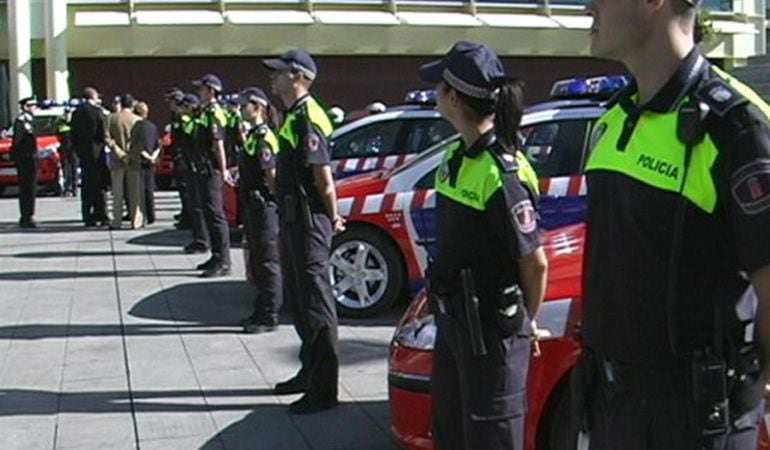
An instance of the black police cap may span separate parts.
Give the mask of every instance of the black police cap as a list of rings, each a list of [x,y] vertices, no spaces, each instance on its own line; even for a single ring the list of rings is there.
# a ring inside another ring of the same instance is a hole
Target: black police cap
[[[264,60],[263,63],[267,68],[274,70],[297,70],[301,72],[310,80],[314,80],[317,74],[317,67],[312,57],[307,53],[298,49],[294,49],[285,53],[278,58],[268,59]]]
[[[196,107],[200,106],[200,100],[198,96],[194,94],[189,93],[184,95],[182,100],[181,103],[186,106],[192,107]]]
[[[247,87],[240,92],[238,98],[239,101],[242,105],[248,103],[260,104],[264,106],[268,106],[269,100],[267,96],[263,90],[256,87]]]
[[[420,79],[433,84],[444,81],[450,86],[460,92],[471,97],[483,99],[494,99],[497,91],[497,81],[505,76],[504,68],[500,60],[493,50],[486,45],[469,41],[458,41],[450,50],[444,58],[421,66],[419,70]]]
[[[197,80],[193,81],[193,85],[198,86],[203,86],[208,87],[218,92],[221,92],[223,88],[223,84],[220,78],[213,74],[207,74]]]
[[[38,106],[39,103],[37,98],[34,96],[31,96],[20,99],[18,103],[20,107],[33,106]]]
[[[175,87],[164,93],[164,98],[166,101],[178,103],[181,102],[184,97],[184,92],[180,89]]]

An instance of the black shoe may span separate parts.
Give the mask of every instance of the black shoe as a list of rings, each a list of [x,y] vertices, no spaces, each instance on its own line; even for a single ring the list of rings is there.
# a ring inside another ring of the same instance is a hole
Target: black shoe
[[[258,334],[272,332],[278,330],[278,324],[274,322],[262,321],[258,322],[254,321],[243,326],[243,332],[249,334]]]
[[[183,248],[184,253],[189,254],[193,254],[204,253],[208,251],[208,247],[206,245],[198,243],[190,243]]]
[[[215,264],[215,265],[205,270],[200,276],[203,278],[209,278],[229,276],[231,274],[231,270],[229,265],[219,264]]]
[[[307,380],[303,377],[296,375],[296,376],[286,381],[282,382],[276,384],[274,390],[274,394],[279,395],[283,395],[301,393],[305,392],[307,388]]]
[[[339,403],[335,397],[329,398],[319,398],[310,394],[306,394],[300,399],[294,402],[289,405],[289,413],[297,415],[309,414],[337,407]]]
[[[197,265],[196,268],[198,270],[207,270],[214,266],[218,264],[218,261],[212,257],[206,261]]]
[[[178,222],[174,224],[174,227],[179,230],[183,230],[190,229],[191,227],[189,223],[187,222]]]
[[[37,225],[34,221],[30,220],[20,220],[19,225],[20,228],[27,229],[33,229],[37,227]]]
[[[185,216],[184,214],[180,213],[173,215],[173,219],[177,221],[181,221]]]
[[[240,322],[241,327],[245,327],[250,324],[257,323],[259,322],[259,320],[256,312],[242,319]]]

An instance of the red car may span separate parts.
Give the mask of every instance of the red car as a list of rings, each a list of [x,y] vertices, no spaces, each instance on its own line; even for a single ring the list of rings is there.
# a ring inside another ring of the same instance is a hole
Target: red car
[[[57,151],[60,145],[57,135],[58,120],[64,113],[64,109],[60,107],[40,109],[33,114],[33,126],[37,138],[38,154],[38,183],[39,189],[59,196],[63,189],[60,157]],[[4,192],[8,186],[18,186],[18,175],[15,163],[11,160],[10,149],[12,142],[12,129],[8,129],[0,138],[0,195]]]
[[[538,327],[546,331],[546,335],[541,341],[541,356],[532,360],[528,386],[528,407],[525,446],[526,450],[573,450],[575,446],[566,430],[569,418],[568,377],[571,369],[580,354],[580,346],[575,334],[581,318],[581,284],[583,248],[585,228],[580,224],[545,232],[544,243],[549,260],[548,288],[545,301],[537,317]],[[429,391],[435,330],[433,317],[428,310],[427,297],[421,292],[410,305],[395,331],[390,350],[388,383],[393,436],[400,445],[410,450],[429,450],[434,448],[430,434],[431,412],[431,399]],[[758,449],[770,450],[770,403],[768,403]]]

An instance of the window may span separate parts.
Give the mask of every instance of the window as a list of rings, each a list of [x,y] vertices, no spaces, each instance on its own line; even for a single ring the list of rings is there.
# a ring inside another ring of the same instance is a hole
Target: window
[[[435,184],[435,174],[437,169],[434,168],[421,178],[415,185],[415,190],[420,190],[433,189]]]
[[[403,123],[402,121],[387,121],[372,124],[342,135],[331,142],[332,159],[380,156],[386,156],[392,153],[398,135]]]
[[[584,150],[588,120],[569,120],[567,121],[543,123],[520,129],[523,140],[523,151],[540,179],[545,178],[578,174]]]
[[[409,154],[418,153],[426,149],[456,133],[456,132],[450,123],[443,119],[423,119],[419,120],[411,120],[405,123],[404,127],[406,135],[404,145],[398,147],[403,148],[402,152]]]

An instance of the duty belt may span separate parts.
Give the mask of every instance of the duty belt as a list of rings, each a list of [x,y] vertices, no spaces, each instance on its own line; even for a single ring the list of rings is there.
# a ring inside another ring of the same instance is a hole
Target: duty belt
[[[611,360],[598,356],[596,360],[597,370],[601,384],[618,388],[620,390],[636,392],[652,396],[666,396],[686,393],[688,385],[687,380],[687,372],[684,367],[678,368],[642,367]]]

